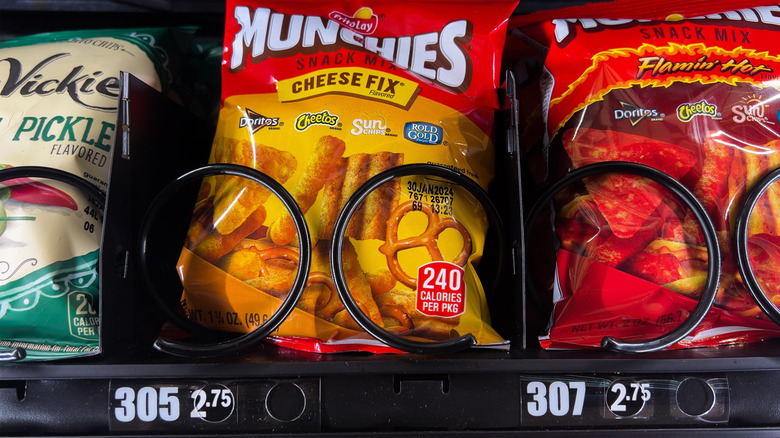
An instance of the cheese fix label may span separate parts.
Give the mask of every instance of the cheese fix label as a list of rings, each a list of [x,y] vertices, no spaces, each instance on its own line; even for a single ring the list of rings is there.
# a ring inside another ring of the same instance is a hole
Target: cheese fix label
[[[415,82],[387,73],[378,73],[374,70],[363,68],[349,68],[345,69],[327,69],[317,71],[289,79],[278,81],[278,94],[281,102],[290,102],[326,94],[346,94],[384,102],[402,107],[408,107],[413,101],[419,92],[419,87]]]

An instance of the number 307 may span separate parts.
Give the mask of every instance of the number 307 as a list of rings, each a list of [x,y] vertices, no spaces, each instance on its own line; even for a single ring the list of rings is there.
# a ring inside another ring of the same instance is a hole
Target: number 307
[[[546,382],[533,381],[528,383],[526,391],[531,398],[526,405],[527,411],[531,416],[540,417],[549,414],[558,417],[569,415],[577,416],[582,415],[585,400],[586,386],[585,382],[581,381],[576,381],[564,382],[560,381]]]

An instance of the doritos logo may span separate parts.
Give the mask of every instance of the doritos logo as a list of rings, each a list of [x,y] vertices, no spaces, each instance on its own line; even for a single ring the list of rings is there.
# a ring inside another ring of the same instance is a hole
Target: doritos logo
[[[717,106],[709,103],[705,100],[695,103],[685,103],[677,107],[677,116],[680,121],[689,122],[694,117],[699,115],[714,118],[718,118],[720,115],[717,110]]]
[[[239,128],[243,128],[247,127],[251,128],[253,134],[259,130],[266,127],[273,127],[279,125],[279,118],[270,118],[256,112],[247,108],[246,111],[246,116],[239,119]]]
[[[651,109],[643,108],[628,102],[620,101],[621,109],[614,109],[613,116],[615,120],[620,120],[627,119],[630,123],[631,127],[637,126],[640,122],[649,117],[653,118],[661,116],[657,109]]]

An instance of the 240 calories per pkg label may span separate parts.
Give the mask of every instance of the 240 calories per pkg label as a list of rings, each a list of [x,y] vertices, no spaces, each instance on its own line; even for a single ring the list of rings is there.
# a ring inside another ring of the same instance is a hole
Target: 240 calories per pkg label
[[[463,268],[456,264],[443,261],[436,261],[422,265],[418,270],[418,282],[416,308],[421,313],[429,316],[452,317],[458,316],[465,312],[465,302],[466,298]]]

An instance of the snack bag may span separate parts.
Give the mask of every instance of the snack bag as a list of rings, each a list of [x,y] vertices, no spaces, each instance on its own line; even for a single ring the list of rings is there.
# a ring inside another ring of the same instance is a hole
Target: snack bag
[[[537,181],[553,181],[567,172],[592,163],[607,161],[629,161],[654,167],[686,185],[704,205],[717,232],[722,256],[722,273],[715,304],[700,326],[674,347],[694,347],[756,341],[778,336],[780,329],[763,314],[742,283],[734,254],[734,222],[746,193],[759,178],[780,165],[780,126],[777,84],[780,62],[777,44],[780,7],[744,3],[744,9],[728,12],[735,4],[729,2],[653,3],[652,8],[621,1],[598,7],[564,9],[554,18],[551,12],[516,19],[508,45],[518,45],[534,48],[544,67],[538,81],[542,98],[536,112],[545,129],[527,149],[529,160],[546,160],[545,172],[535,172]],[[540,339],[543,348],[596,348],[605,336],[638,342],[666,334],[689,316],[702,292],[708,260],[701,229],[690,213],[663,187],[639,176],[617,173],[588,178],[558,195],[553,222],[558,242],[553,286],[554,308],[548,330]],[[772,279],[777,266],[778,188],[772,187],[752,215],[750,244],[752,265],[761,278]],[[778,297],[778,283],[767,281],[762,285],[770,297]]]
[[[511,0],[488,5],[469,1],[425,2],[365,2],[358,7],[346,2],[290,2],[269,4],[260,1],[232,0],[227,3],[223,73],[223,102],[210,162],[236,163],[258,169],[284,185],[304,212],[311,236],[313,257],[306,287],[295,309],[269,340],[309,351],[393,351],[362,331],[343,306],[333,285],[329,252],[334,223],[348,197],[372,176],[405,163],[434,163],[460,171],[487,189],[493,177],[494,153],[491,139],[493,115],[497,108],[498,68],[508,18],[515,5]],[[365,314],[380,326],[399,335],[432,340],[444,340],[472,333],[480,344],[506,345],[504,340],[490,327],[485,294],[475,269],[484,248],[487,219],[481,205],[447,180],[416,176],[397,179],[371,193],[349,222],[344,252],[344,270],[352,294]],[[219,176],[205,179],[179,266],[187,314],[196,322],[214,329],[246,333],[263,323],[288,294],[299,258],[296,232],[289,214],[268,191],[238,177]],[[418,294],[418,268],[436,262],[447,264],[458,288],[451,293]]]
[[[182,51],[188,44],[191,31],[154,29],[128,29],[46,33],[0,42],[0,166],[44,166],[63,170],[82,177],[105,191],[107,185],[110,156],[116,125],[120,70],[130,72],[159,90],[167,88]],[[103,211],[81,191],[67,184],[47,180],[17,179],[0,182],[0,350],[23,349],[28,359],[56,359],[99,353],[99,292],[98,261]]]

